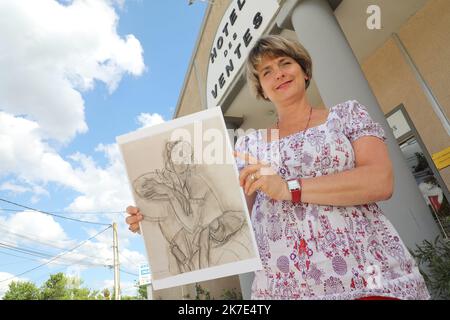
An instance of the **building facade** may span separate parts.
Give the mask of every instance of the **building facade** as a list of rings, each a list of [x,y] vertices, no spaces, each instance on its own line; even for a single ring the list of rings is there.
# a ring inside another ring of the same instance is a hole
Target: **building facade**
[[[240,0],[214,0],[208,5],[179,97],[174,118],[179,117],[220,105],[229,128],[266,128],[276,121],[275,107],[269,103],[253,98],[246,83],[242,66],[248,51],[259,36],[265,34],[279,34],[300,41],[310,53],[313,61],[313,78],[307,93],[309,101],[317,108],[327,108],[350,99],[355,99],[366,105],[372,117],[383,125],[395,173],[395,191],[391,199],[380,204],[386,215],[397,229],[408,248],[413,248],[425,239],[434,239],[437,235],[450,236],[450,210],[448,189],[450,185],[450,32],[450,1],[446,0]],[[241,289],[245,299],[249,297],[252,274],[204,282],[200,285],[219,299],[223,291]],[[196,293],[194,285],[154,293],[154,298],[195,298]]]

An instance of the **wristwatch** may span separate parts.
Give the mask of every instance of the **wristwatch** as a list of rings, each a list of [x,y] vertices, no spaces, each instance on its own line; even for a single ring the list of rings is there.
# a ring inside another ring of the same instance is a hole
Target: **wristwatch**
[[[301,184],[299,181],[299,179],[292,179],[287,181],[288,188],[291,193],[292,197],[292,202],[295,203],[299,203],[301,199]]]

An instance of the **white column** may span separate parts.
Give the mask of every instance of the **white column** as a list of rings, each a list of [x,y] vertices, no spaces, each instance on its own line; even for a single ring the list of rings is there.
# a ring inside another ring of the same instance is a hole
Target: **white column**
[[[240,283],[242,296],[244,300],[250,300],[251,298],[251,289],[254,278],[254,273],[252,272],[248,273],[241,274],[239,275],[239,279]]]
[[[388,139],[387,143],[395,174],[395,184],[394,195],[390,200],[379,203],[385,214],[396,228],[407,247],[412,249],[424,239],[433,240],[440,232],[418,188],[414,178],[407,166],[404,158],[381,109],[357,60],[329,4],[326,0],[287,0],[276,21],[280,27],[292,26],[301,42],[310,53],[313,63],[313,76],[325,105],[329,107],[354,98],[367,107],[370,114],[374,120],[382,124]]]

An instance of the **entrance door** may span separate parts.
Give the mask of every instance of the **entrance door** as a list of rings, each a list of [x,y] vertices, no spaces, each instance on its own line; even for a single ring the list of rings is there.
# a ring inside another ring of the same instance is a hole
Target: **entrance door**
[[[450,207],[449,202],[450,196],[447,188],[418,134],[403,105],[399,105],[387,115],[387,120],[391,127],[398,142],[402,152],[421,192],[425,202],[426,202],[434,219],[439,226],[444,237],[448,239],[450,235]]]
[[[443,188],[436,178],[424,154],[424,150],[420,146],[415,137],[411,137],[411,138],[399,145],[420,190],[436,222],[440,227],[446,239],[450,234],[450,208],[448,199],[444,193]]]

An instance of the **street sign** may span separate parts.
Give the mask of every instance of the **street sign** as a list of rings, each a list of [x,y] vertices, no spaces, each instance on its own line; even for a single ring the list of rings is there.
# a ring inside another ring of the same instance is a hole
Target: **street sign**
[[[148,263],[144,263],[146,264],[141,264],[139,267],[139,285],[146,285],[151,283],[151,271]]]

